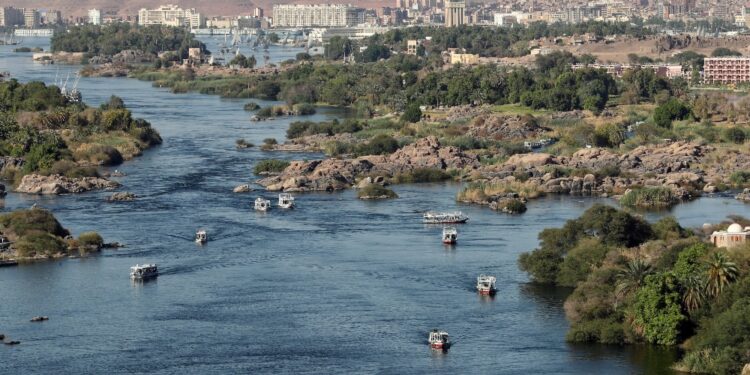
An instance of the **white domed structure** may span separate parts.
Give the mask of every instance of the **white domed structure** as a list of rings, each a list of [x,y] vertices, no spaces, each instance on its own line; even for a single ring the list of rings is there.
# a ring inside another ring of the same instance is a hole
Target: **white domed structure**
[[[741,225],[736,223],[734,223],[730,225],[727,230],[727,233],[732,233],[734,234],[743,232],[743,229]]]
[[[711,234],[711,242],[717,247],[722,247],[729,248],[744,245],[750,238],[750,227],[744,228],[738,223],[733,223],[728,227],[726,231],[716,231]]]

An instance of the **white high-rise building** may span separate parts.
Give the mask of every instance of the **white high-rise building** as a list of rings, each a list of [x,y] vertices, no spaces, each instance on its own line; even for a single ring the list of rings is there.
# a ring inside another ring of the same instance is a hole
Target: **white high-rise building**
[[[90,9],[88,12],[88,20],[90,24],[96,25],[100,25],[101,23],[101,11],[97,9]]]
[[[273,27],[341,27],[354,26],[364,23],[365,13],[364,9],[349,5],[337,4],[303,5],[285,5],[273,5]]]
[[[183,26],[190,26],[190,28],[202,28],[205,24],[205,17],[198,13],[195,8],[182,10],[178,5],[169,5],[163,5],[154,10],[145,9],[141,9],[138,14],[138,23],[141,25],[166,25],[182,27]]]
[[[25,8],[23,11],[24,22],[24,26],[28,28],[39,28],[41,21],[41,16],[39,12],[35,9],[29,9]]]

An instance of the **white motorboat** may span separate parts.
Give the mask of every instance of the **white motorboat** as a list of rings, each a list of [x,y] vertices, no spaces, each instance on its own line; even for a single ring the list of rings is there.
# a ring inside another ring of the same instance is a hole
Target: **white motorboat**
[[[442,349],[440,350],[448,349],[449,345],[450,345],[449,336],[447,332],[434,329],[429,333],[428,340],[431,348],[436,349]]]
[[[271,201],[260,197],[259,197],[255,200],[254,205],[254,209],[257,211],[264,211],[262,212],[268,211],[271,207]]]
[[[466,215],[459,211],[455,212],[445,213],[428,212],[423,215],[423,222],[427,224],[456,224],[465,223],[470,219]]]
[[[195,241],[196,243],[201,244],[205,244],[207,241],[207,232],[204,230],[199,230],[196,232]]]
[[[282,208],[293,208],[295,205],[295,200],[293,196],[291,194],[287,193],[280,193],[278,197],[278,206]]]
[[[483,274],[477,277],[477,283],[476,288],[480,295],[494,295],[496,292],[496,277],[492,276],[488,276]]]
[[[442,237],[442,242],[445,244],[455,244],[457,241],[457,229],[454,227],[445,227],[443,228]]]
[[[138,264],[130,268],[131,270],[130,275],[132,279],[141,280],[152,278],[158,276],[158,269],[156,264],[148,264],[138,265]]]

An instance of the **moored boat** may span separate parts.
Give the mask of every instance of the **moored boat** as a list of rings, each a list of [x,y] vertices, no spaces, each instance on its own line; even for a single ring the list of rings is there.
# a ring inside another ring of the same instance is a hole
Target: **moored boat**
[[[295,205],[295,200],[293,196],[291,194],[287,193],[280,193],[278,197],[278,206],[282,208],[293,208]]]
[[[158,269],[156,264],[148,264],[138,265],[138,264],[130,268],[131,270],[130,275],[132,279],[142,280],[158,276]]]
[[[442,212],[444,213],[428,212],[423,214],[423,222],[427,224],[456,224],[465,223],[470,219],[466,215],[459,211],[455,212]]]
[[[448,333],[444,331],[440,331],[434,328],[429,334],[428,339],[431,348],[436,349],[448,349],[449,345],[450,345]]]
[[[207,241],[207,232],[204,230],[199,230],[196,232],[195,241],[196,243],[201,244],[205,244]]]
[[[254,205],[254,209],[258,211],[264,211],[262,212],[268,211],[271,207],[271,201],[260,197],[259,197],[255,200]]]
[[[442,242],[445,244],[455,244],[457,241],[457,229],[453,227],[445,227],[443,228],[442,237]]]
[[[492,276],[488,276],[483,274],[477,277],[477,283],[476,288],[480,295],[494,295],[496,292],[496,277]]]

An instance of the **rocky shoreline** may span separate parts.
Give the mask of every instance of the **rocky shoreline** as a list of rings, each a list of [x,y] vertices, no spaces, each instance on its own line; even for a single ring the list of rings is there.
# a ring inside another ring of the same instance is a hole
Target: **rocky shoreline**
[[[121,185],[117,182],[98,177],[91,177],[71,178],[60,175],[53,175],[47,176],[35,174],[30,174],[23,177],[21,181],[15,189],[16,192],[30,194],[53,195],[76,193],[81,193],[94,190],[112,190],[117,188]]]
[[[703,143],[682,141],[641,146],[621,154],[602,148],[584,148],[569,156],[556,156],[544,153],[515,154],[500,164],[482,165],[477,156],[454,147],[441,145],[436,137],[426,137],[406,146],[389,155],[367,156],[341,159],[333,158],[310,161],[294,161],[281,173],[260,179],[258,183],[271,191],[303,192],[346,189],[357,185],[357,181],[367,177],[391,178],[420,169],[452,170],[471,183],[466,189],[479,189],[481,193],[459,195],[459,201],[504,208],[507,199],[530,199],[547,194],[561,194],[615,197],[634,189],[646,187],[667,187],[679,201],[692,199],[704,193],[714,193],[729,185],[729,175],[734,172],[750,170],[750,155],[738,152],[725,153],[723,158],[717,158],[714,147]],[[318,142],[309,142],[307,136],[302,142],[306,151],[319,146]],[[737,199],[750,196],[750,192],[738,194]],[[351,135],[337,135],[343,139]],[[315,138],[325,139],[327,135]]]

